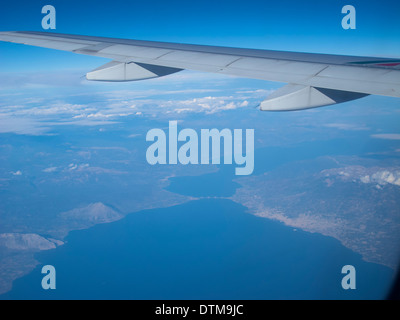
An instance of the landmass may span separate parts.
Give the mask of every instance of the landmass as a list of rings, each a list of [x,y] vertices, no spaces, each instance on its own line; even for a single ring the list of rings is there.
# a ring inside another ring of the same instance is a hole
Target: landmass
[[[36,252],[55,249],[55,248],[64,244],[62,241],[50,238],[46,238],[36,234],[4,233],[0,235],[0,251],[1,255],[0,264],[0,294],[3,294],[12,288],[12,281],[27,274],[37,266],[39,262],[35,260],[34,255]]]
[[[288,163],[261,175],[239,178],[234,181],[242,185],[230,199],[247,207],[250,213],[262,217],[279,221],[288,226],[306,231],[319,233],[336,238],[345,246],[362,255],[363,259],[369,262],[379,263],[394,269],[399,265],[400,222],[400,164],[393,160],[386,161],[355,157],[338,156],[336,157],[323,157],[315,159]]]

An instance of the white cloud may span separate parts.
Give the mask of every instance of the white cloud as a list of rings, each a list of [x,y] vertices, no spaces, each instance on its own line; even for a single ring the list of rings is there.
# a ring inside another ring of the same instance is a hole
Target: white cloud
[[[373,138],[381,139],[392,140],[400,140],[400,134],[395,134],[391,133],[393,134],[374,134],[370,136]]]
[[[75,104],[66,103],[62,102],[56,102],[54,103],[44,104],[39,106],[31,107],[19,108],[16,110],[14,106],[12,107],[3,107],[1,111],[3,115],[11,114],[14,116],[40,116],[40,117],[56,115],[75,115],[80,113],[87,112],[95,111],[96,109],[92,107],[88,107],[87,105]]]
[[[37,135],[47,135],[50,128],[47,124],[35,119],[25,118],[22,117],[20,118],[12,116],[8,117],[4,116],[0,114],[0,133],[10,133],[10,132],[18,134]]]
[[[179,114],[184,112],[188,112],[199,113],[203,112],[207,114],[211,114],[227,110],[233,110],[239,108],[246,107],[250,104],[247,100],[243,100],[232,96],[205,96],[207,97],[195,98],[187,100],[172,100],[161,102],[160,107],[167,113],[175,113]]]
[[[400,171],[379,170],[371,175],[367,175],[360,178],[361,182],[366,183],[376,183],[380,185],[392,184],[395,185],[400,186]]]
[[[130,138],[135,138],[140,136],[143,134],[137,133],[135,134],[131,134],[127,137]]]
[[[370,128],[369,128],[364,125],[355,124],[345,123],[330,123],[322,125],[329,128],[335,128],[340,130],[355,131],[361,131],[370,130]]]

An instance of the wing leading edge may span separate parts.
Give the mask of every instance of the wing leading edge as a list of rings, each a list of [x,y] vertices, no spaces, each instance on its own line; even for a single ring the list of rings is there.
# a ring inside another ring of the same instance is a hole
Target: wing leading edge
[[[112,59],[110,63],[100,67],[87,74],[87,80],[108,81],[130,81],[148,79],[168,75],[185,69],[225,74],[271,81],[285,82],[289,84],[275,92],[259,105],[261,110],[276,111],[298,110],[323,106],[353,100],[372,94],[396,97],[400,97],[400,60],[392,59],[288,52],[267,50],[234,48],[122,39],[37,32],[18,32],[0,32],[0,40],[10,42],[60,50]]]

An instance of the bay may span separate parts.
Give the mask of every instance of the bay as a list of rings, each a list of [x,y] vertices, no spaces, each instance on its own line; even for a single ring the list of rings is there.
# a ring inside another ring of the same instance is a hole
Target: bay
[[[37,254],[40,265],[28,275],[15,281],[12,291],[0,296],[1,299],[304,299],[375,299],[384,298],[394,273],[387,267],[363,261],[361,256],[346,248],[333,238],[292,229],[280,223],[248,214],[245,207],[226,199],[202,199],[167,208],[148,210],[130,214],[120,221],[101,225],[85,230],[70,232],[65,245],[54,250]],[[344,290],[341,286],[341,267],[351,264],[357,269],[357,290]],[[56,269],[57,289],[44,291],[41,286],[41,269],[43,265],[53,265]]]

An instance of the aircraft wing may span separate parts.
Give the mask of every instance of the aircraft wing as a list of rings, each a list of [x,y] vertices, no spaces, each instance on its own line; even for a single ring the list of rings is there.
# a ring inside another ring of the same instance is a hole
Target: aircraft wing
[[[291,52],[184,44],[98,37],[39,32],[17,32],[0,32],[0,40],[10,42],[60,50],[112,59],[112,61],[88,73],[86,79],[101,81],[129,81],[153,78],[168,75],[185,69],[217,73],[287,83],[284,87],[276,91],[260,104],[261,110],[278,111],[299,110],[349,101],[371,94],[396,97],[400,97],[400,59],[377,58]]]

